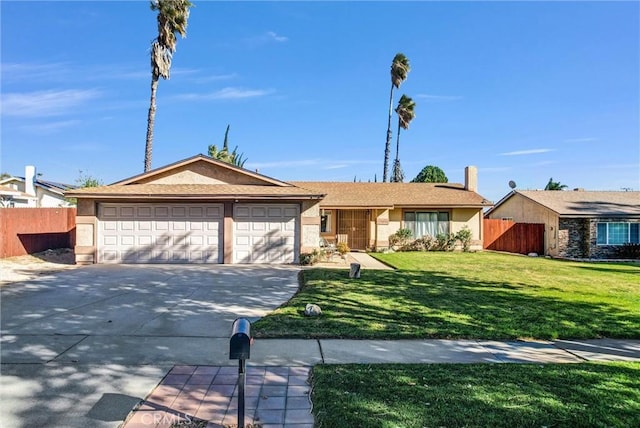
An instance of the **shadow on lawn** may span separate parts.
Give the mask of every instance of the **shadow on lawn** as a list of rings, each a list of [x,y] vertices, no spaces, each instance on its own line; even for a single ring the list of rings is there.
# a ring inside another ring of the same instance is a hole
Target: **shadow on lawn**
[[[535,338],[539,339],[612,337],[621,338],[636,338],[640,329],[640,315],[609,303],[593,303],[540,295],[538,287],[523,283],[477,282],[437,273],[418,271],[363,272],[361,279],[357,281],[345,280],[345,272],[320,269],[306,272],[306,285],[285,307],[299,309],[311,302],[319,304],[323,310],[323,316],[313,319],[305,318],[296,313],[283,311],[267,317],[256,326],[259,335],[268,336],[273,327],[274,334],[295,337],[398,338],[461,338],[500,339]]]

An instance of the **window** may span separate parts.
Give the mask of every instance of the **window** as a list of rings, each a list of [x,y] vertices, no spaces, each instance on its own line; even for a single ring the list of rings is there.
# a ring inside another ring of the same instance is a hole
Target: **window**
[[[404,227],[412,231],[412,237],[419,238],[427,235],[434,237],[440,234],[449,234],[449,212],[429,212],[407,211],[404,214]]]
[[[608,223],[597,223],[596,232],[596,241],[597,245],[621,245],[627,243],[640,243],[640,223],[606,222]]]
[[[331,232],[331,211],[326,211],[322,210],[324,211],[321,215],[321,233],[326,233]]]

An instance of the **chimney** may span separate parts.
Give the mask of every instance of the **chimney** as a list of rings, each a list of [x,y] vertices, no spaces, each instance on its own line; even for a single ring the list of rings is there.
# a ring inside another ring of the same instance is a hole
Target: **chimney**
[[[466,166],[465,169],[465,190],[477,192],[478,188],[477,168],[474,166]]]
[[[25,168],[25,193],[32,196],[36,196],[35,187],[34,183],[36,176],[36,171],[35,166],[27,165]]]

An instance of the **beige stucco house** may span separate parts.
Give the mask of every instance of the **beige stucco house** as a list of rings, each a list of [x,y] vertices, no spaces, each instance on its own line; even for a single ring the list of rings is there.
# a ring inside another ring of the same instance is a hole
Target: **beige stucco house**
[[[486,218],[511,220],[521,223],[541,223],[545,225],[545,255],[566,258],[615,258],[618,247],[626,243],[640,243],[640,192],[626,191],[586,191],[579,188],[573,191],[513,190],[486,212]]]
[[[476,192],[477,174],[474,167],[467,168],[466,184],[285,182],[219,161],[203,155],[199,155],[105,186],[69,191],[66,196],[77,198],[76,263],[297,263],[300,254],[312,251],[320,246],[320,237],[345,240],[352,249],[362,250],[387,247],[390,235],[401,227],[409,227],[418,232],[455,232],[465,226],[472,230],[474,248],[480,249],[482,240],[482,208],[492,205]]]

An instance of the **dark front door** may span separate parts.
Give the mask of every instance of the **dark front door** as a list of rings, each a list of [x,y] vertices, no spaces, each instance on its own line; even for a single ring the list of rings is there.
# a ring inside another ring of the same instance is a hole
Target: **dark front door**
[[[337,214],[338,234],[338,242],[346,238],[347,245],[354,250],[364,250],[367,248],[368,240],[368,210],[339,210]]]

